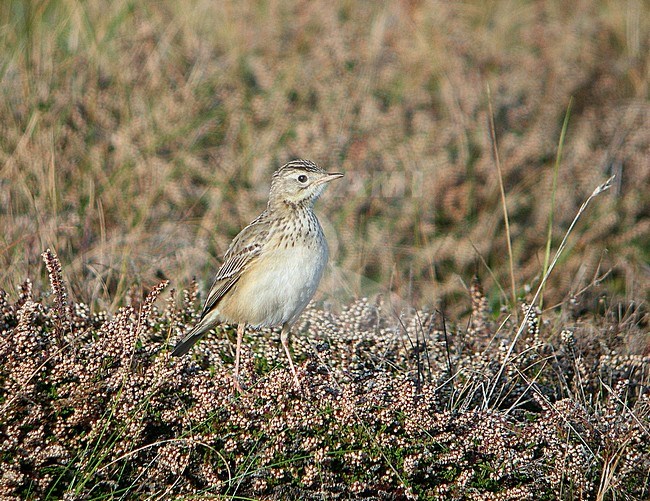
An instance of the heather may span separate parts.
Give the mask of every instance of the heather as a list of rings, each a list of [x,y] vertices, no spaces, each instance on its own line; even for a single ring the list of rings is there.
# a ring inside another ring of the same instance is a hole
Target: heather
[[[480,283],[473,280],[471,323],[463,328],[451,328],[438,313],[411,309],[397,316],[388,301],[360,299],[337,313],[309,307],[296,329],[294,349],[300,365],[301,390],[295,389],[275,332],[248,333],[244,361],[245,393],[236,395],[230,374],[233,354],[232,333],[225,328],[198,346],[194,357],[171,358],[169,346],[198,317],[197,288],[156,301],[169,284],[163,281],[140,302],[132,296],[115,314],[92,313],[86,304],[68,302],[57,256],[45,252],[53,293],[46,300],[35,297],[31,283],[26,281],[15,303],[2,294],[1,451],[4,466],[0,486],[3,499],[203,498],[306,499],[533,499],[575,499],[646,498],[648,491],[650,404],[647,391],[650,356],[637,354],[636,344],[646,339],[638,312],[628,311],[622,320],[611,311],[598,318],[571,310],[541,318],[535,307],[527,307],[526,326],[515,345],[511,344],[518,326],[506,315],[499,324],[491,320]]]

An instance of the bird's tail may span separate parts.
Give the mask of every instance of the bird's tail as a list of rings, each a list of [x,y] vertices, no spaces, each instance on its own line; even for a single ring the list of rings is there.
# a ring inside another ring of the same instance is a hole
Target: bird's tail
[[[207,324],[201,321],[177,344],[172,352],[172,356],[181,356],[186,354],[214,325]]]

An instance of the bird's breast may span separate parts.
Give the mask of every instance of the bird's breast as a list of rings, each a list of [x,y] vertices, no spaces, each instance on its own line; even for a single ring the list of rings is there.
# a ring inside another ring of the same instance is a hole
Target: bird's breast
[[[278,233],[267,241],[258,259],[242,275],[235,288],[220,309],[231,321],[244,322],[257,327],[282,325],[287,322],[293,323],[313,296],[321,279],[328,257],[328,248],[321,231],[311,232],[306,236],[302,234]]]

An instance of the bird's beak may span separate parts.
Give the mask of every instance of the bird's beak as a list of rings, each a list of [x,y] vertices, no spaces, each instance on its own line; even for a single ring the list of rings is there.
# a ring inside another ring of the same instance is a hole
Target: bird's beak
[[[327,175],[317,180],[315,183],[317,185],[329,182],[339,178],[343,177],[344,173],[328,173]]]

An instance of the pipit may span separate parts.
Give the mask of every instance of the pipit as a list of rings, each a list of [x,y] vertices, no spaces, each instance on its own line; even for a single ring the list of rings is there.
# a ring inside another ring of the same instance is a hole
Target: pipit
[[[328,259],[328,247],[320,224],[313,210],[314,203],[322,193],[327,183],[344,175],[340,173],[327,173],[311,161],[295,160],[278,169],[273,175],[267,208],[234,238],[226,253],[209,292],[199,321],[174,349],[171,355],[180,356],[188,352],[193,345],[218,323],[237,324],[237,339],[234,374],[235,387],[241,392],[239,377],[241,348],[244,331],[247,324],[254,328],[282,326],[280,338],[288,359],[296,387],[300,386],[289,348],[290,330],[316,291]]]

